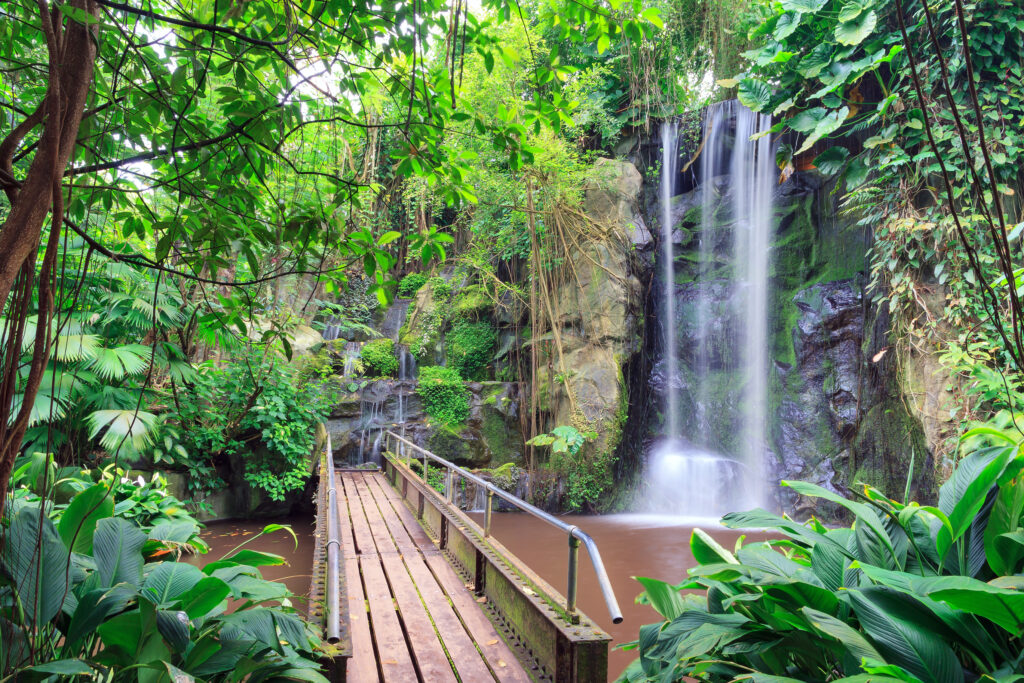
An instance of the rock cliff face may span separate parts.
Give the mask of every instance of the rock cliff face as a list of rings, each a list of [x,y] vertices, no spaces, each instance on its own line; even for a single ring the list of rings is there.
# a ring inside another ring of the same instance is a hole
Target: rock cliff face
[[[626,384],[624,370],[642,348],[645,298],[644,282],[649,281],[654,242],[639,211],[643,177],[631,163],[601,158],[596,164],[593,184],[586,191],[584,208],[597,229],[597,237],[581,243],[572,253],[572,262],[567,270],[574,274],[559,286],[554,297],[561,313],[558,320],[565,365],[569,370],[568,382],[555,381],[553,374],[562,372],[556,361],[542,377],[542,404],[550,409],[554,425],[575,423],[574,406],[599,435],[597,450],[612,453],[618,448],[627,414],[629,388]]]

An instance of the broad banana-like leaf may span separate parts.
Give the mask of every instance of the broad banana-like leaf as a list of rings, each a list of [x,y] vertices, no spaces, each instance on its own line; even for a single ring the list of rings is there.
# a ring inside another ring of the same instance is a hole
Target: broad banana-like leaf
[[[142,580],[143,557],[141,550],[148,537],[137,526],[125,519],[113,517],[100,520],[93,538],[93,553],[102,586],[112,586],[119,583],[126,583],[132,586],[138,586]]]
[[[915,609],[911,602],[912,596],[880,585],[859,590],[848,590],[850,602],[861,626],[866,632],[886,661],[901,667],[926,683],[964,683],[963,671],[954,651],[936,632],[923,623],[923,611]]]
[[[24,611],[29,628],[42,628],[58,613],[66,601],[75,582],[81,578],[80,573],[70,561],[69,552],[49,518],[41,512],[38,506],[25,505],[18,510],[6,531],[1,558],[8,575],[13,579],[19,602]]]
[[[74,552],[88,555],[92,554],[94,533],[99,520],[113,516],[114,497],[107,484],[100,482],[77,494],[62,514],[57,527],[64,544]]]

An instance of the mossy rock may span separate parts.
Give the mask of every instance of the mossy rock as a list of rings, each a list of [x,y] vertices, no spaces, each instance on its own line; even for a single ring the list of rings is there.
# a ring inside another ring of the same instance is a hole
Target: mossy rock
[[[937,489],[932,458],[929,452],[921,424],[907,410],[903,403],[897,398],[893,397],[874,406],[863,418],[854,443],[850,467],[850,487],[863,483],[876,487],[892,498],[902,500],[912,462],[913,466],[909,498],[924,504],[935,500]]]
[[[452,313],[454,318],[466,317],[475,319],[490,313],[493,307],[493,300],[481,285],[469,285],[458,291],[452,303]]]

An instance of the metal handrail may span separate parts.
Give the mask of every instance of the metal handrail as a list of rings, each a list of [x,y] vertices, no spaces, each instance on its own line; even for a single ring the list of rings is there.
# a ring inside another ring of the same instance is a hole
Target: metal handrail
[[[388,430],[386,434],[389,440],[393,439],[423,455],[423,468],[422,481],[427,482],[428,467],[427,462],[428,458],[444,466],[447,471],[445,482],[445,497],[451,504],[454,487],[452,476],[455,473],[485,489],[487,494],[483,532],[485,537],[490,537],[493,497],[497,496],[521,510],[567,533],[569,546],[569,560],[566,599],[566,610],[572,620],[578,619],[576,611],[579,545],[584,544],[590,558],[609,613],[614,624],[621,623],[623,619],[619,606],[596,544],[590,536],[574,525],[567,524],[552,515],[509,493],[478,476]],[[390,451],[400,455],[397,450],[389,448]]]
[[[336,482],[331,439],[328,433],[326,447],[326,475],[329,480],[329,486],[327,490],[328,516],[327,567],[327,609],[325,630],[328,643],[338,643],[341,639],[340,580],[340,564],[338,556],[340,545],[339,533],[340,527],[338,512]]]

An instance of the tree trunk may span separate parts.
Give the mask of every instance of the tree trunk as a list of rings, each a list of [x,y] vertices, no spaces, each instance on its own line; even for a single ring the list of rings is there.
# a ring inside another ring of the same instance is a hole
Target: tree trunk
[[[52,226],[39,280],[39,318],[31,365],[24,389],[24,399],[18,415],[10,419],[15,379],[19,364],[18,353],[8,353],[0,373],[0,511],[2,511],[13,463],[20,449],[28,420],[50,352],[50,324],[53,308],[53,294],[49,288],[56,261],[56,247],[63,220],[62,175],[73,153],[93,74],[97,45],[97,23],[85,25],[69,19],[66,23],[60,13],[50,8],[47,0],[37,0],[40,10],[40,23],[47,40],[49,80],[41,115],[34,114],[24,126],[19,126],[0,147],[5,155],[13,155],[20,141],[40,121],[43,127],[38,146],[24,181],[5,187],[12,208],[0,229],[0,309],[22,319],[8,321],[8,342],[15,350],[21,347],[24,318],[29,312],[26,303],[31,300],[39,245],[47,215],[53,210]],[[94,0],[71,0],[71,6],[98,20],[98,6]],[[10,156],[0,159],[0,168],[11,169]],[[12,299],[11,293],[20,274],[22,281]]]

